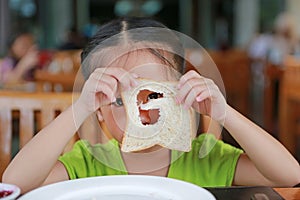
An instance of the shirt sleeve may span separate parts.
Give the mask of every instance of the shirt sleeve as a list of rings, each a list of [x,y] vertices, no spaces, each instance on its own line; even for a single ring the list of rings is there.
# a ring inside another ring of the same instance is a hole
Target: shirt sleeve
[[[226,186],[230,186],[232,185],[235,173],[238,160],[240,156],[243,152],[242,150],[224,142],[225,141],[215,139],[210,133],[208,136],[204,137],[204,139],[202,139],[202,144],[204,144],[205,149],[209,149],[209,153],[206,158],[208,160],[208,164],[210,169],[210,171],[214,176],[215,180],[219,178],[224,181],[225,185]]]
[[[192,150],[179,156],[177,160],[172,163],[169,173],[170,177],[176,178],[190,182],[198,185],[202,187],[210,187],[227,186],[231,186],[234,178],[237,163],[241,153],[243,153],[242,150],[225,143],[223,141],[215,139],[215,137],[211,134],[202,134],[192,142]]]
[[[72,150],[59,157],[59,161],[64,165],[68,173],[70,179],[74,179],[82,177],[87,177],[88,173],[88,166],[91,159],[90,157],[91,157],[90,153],[88,151],[88,143],[85,141],[79,140],[79,141],[75,143]]]
[[[117,141],[110,141],[109,143],[103,144],[91,145],[88,141],[84,140],[80,140],[75,143],[73,149],[69,152],[66,153],[59,158],[59,160],[65,167],[68,173],[70,179],[84,178],[89,177],[108,175],[122,175],[127,174],[127,172],[118,148]]]

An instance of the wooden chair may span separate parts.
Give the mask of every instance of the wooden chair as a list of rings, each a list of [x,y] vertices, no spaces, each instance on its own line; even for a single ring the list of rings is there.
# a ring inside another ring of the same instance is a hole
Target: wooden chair
[[[12,158],[12,147],[13,131],[18,124],[18,127],[19,148],[22,148],[41,128],[45,126],[57,116],[57,115],[71,104],[73,95],[72,93],[26,93],[22,92],[0,91],[0,178],[2,174]],[[66,147],[64,151],[69,151],[76,139],[76,135]]]
[[[229,104],[231,105],[245,115],[249,115],[250,108],[249,96],[250,98],[251,81],[250,60],[248,57],[246,52],[238,49],[233,49],[226,51],[207,51],[203,49],[195,49],[191,48],[185,50],[186,67],[186,71],[192,70],[196,70],[202,75],[213,80],[220,90],[225,96]],[[213,133],[218,138],[239,147],[236,141],[231,137],[229,133],[216,122],[207,116],[200,115],[200,125],[198,129],[198,133]]]
[[[225,87],[224,93],[227,101],[229,105],[230,105],[247,117],[250,117],[251,105],[250,97],[251,87],[251,63],[250,59],[245,51],[238,49],[230,49],[225,51],[210,51],[208,52],[218,69],[222,80]],[[229,134],[227,130],[223,129],[222,132],[222,139],[226,142],[231,144],[237,147],[240,147],[233,137]],[[215,83],[220,86],[220,84]]]
[[[53,92],[72,92],[74,87],[75,88],[76,88],[76,84],[82,83],[82,79],[83,80],[79,75],[77,80],[77,76],[76,72],[66,73],[50,73],[47,71],[39,70],[35,72],[36,91]],[[76,90],[78,91],[78,87]]]
[[[55,73],[62,72],[67,73],[75,71],[79,71],[77,70],[79,69],[81,64],[80,59],[81,61],[80,55],[82,50],[65,50],[61,51],[58,51],[54,52],[50,62],[47,66],[43,66],[43,68],[45,68],[49,71],[53,73]]]
[[[61,51],[54,52],[50,62],[49,62],[47,66],[43,66],[43,70],[37,70],[34,75],[35,80],[37,84],[37,91],[66,92],[73,91],[74,84],[81,84],[83,79],[80,75],[80,72],[78,77],[77,73],[80,69],[80,56],[81,50],[67,50]]]
[[[280,66],[269,63],[266,63],[265,69],[264,72],[265,81],[264,94],[264,128],[269,132],[274,134],[275,133],[277,128],[275,127],[277,123],[278,119],[278,115],[277,115],[276,111],[278,107],[278,87],[281,81],[282,81],[282,77],[284,72],[284,68]]]
[[[224,51],[213,51],[209,52],[211,57],[217,66],[219,70],[226,89],[226,97],[229,104],[231,105],[244,115],[249,116],[250,109],[250,101],[249,101],[251,85],[251,77],[250,60],[248,57],[246,52],[241,50],[235,49]]]
[[[280,83],[279,116],[279,139],[286,147],[291,153],[295,155],[297,146],[297,135],[300,135],[299,131],[300,131],[299,125],[300,115],[300,62],[298,66],[294,65],[289,66],[285,66],[285,68],[282,79]]]
[[[279,86],[281,86],[286,87],[286,83],[282,84],[282,80],[287,67],[295,67],[300,66],[300,60],[297,58],[293,56],[289,55],[287,55],[284,60],[282,64],[278,65],[273,64],[267,62],[265,68],[264,74],[265,78],[264,97],[264,128],[271,133],[275,134],[276,136],[278,133],[278,128],[279,113],[278,115],[279,107],[279,95],[280,97]]]
[[[189,49],[185,49],[185,71],[194,70],[201,74],[202,75],[213,80],[218,86],[222,92],[226,91],[225,90],[224,85],[222,81],[222,78],[218,70],[214,65],[212,68],[211,64],[213,63],[210,56],[204,49],[191,48]],[[205,133],[211,133],[215,135],[217,139],[222,139],[222,128],[219,124],[219,123],[213,120],[209,117],[204,115],[200,115],[200,118],[198,130],[197,129],[198,134]]]

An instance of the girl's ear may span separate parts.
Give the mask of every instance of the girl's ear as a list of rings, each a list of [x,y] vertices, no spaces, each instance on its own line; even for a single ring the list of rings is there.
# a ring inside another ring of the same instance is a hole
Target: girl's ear
[[[103,119],[103,118],[102,114],[99,108],[96,112],[97,117],[99,122],[105,121]]]

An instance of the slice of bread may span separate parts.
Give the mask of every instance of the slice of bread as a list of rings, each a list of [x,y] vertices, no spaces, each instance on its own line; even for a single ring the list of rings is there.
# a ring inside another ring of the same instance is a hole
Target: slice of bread
[[[138,151],[149,148],[155,145],[160,145],[166,148],[188,152],[191,148],[191,142],[196,133],[195,122],[195,115],[193,109],[185,110],[181,105],[177,105],[174,98],[177,92],[176,83],[174,82],[160,82],[149,80],[141,79],[138,86],[130,90],[122,91],[122,97],[127,115],[127,124],[121,147],[122,152],[127,152]],[[142,124],[140,117],[140,109],[143,110],[159,109],[159,117],[156,123],[146,125]],[[138,105],[137,100],[137,95],[143,90],[148,90],[162,94],[163,97],[155,99],[151,99],[146,103]]]

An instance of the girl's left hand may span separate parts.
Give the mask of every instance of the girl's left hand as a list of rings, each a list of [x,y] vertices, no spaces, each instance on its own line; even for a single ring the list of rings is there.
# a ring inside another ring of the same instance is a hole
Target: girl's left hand
[[[198,112],[205,115],[209,115],[213,119],[219,122],[219,123],[223,123],[225,119],[226,109],[226,101],[223,95],[220,91],[216,84],[210,79],[205,78],[195,71],[189,71],[180,78],[178,85],[179,90],[176,96],[176,102],[183,104],[185,109],[189,109],[191,106]]]

